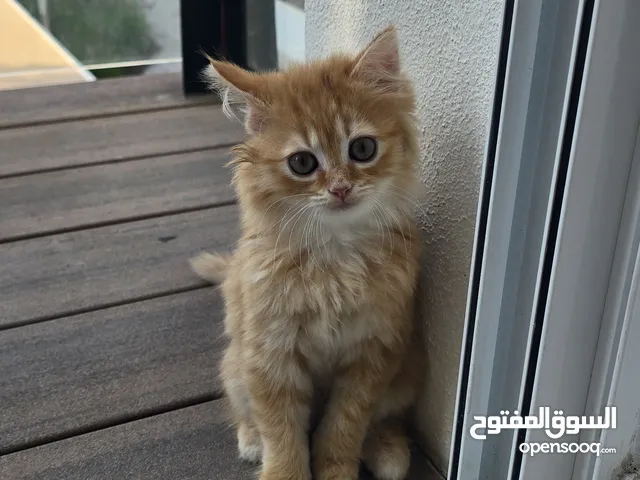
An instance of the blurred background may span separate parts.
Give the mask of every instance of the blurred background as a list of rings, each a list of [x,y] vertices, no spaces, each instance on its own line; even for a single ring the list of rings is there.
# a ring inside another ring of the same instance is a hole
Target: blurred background
[[[91,81],[98,79],[128,75],[152,75],[158,73],[179,72],[182,68],[181,21],[180,0],[0,0],[0,90]],[[277,68],[293,61],[303,60],[305,51],[304,36],[305,27],[304,0],[256,0],[246,2],[246,37],[248,62],[250,67],[265,69]]]

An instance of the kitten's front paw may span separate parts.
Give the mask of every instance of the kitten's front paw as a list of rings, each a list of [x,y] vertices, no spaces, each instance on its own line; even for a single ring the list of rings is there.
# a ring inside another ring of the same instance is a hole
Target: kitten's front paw
[[[346,442],[336,440],[338,435],[321,426],[316,432],[313,441],[313,458],[312,462],[313,476],[314,480],[358,480],[359,474],[360,460],[359,456],[351,456],[349,451],[342,447]]]
[[[312,479],[310,470],[308,468],[304,469],[303,468],[292,470],[288,469],[276,468],[267,468],[262,471],[259,477],[259,480],[310,480]]]
[[[262,445],[259,443],[245,443],[239,442],[239,457],[243,460],[252,463],[259,463],[261,459],[262,455]]]
[[[316,460],[314,464],[314,480],[358,480],[359,474],[359,462],[324,461],[320,460]]]
[[[239,455],[241,459],[252,463],[257,463],[261,460],[263,447],[260,435],[257,429],[254,427],[243,424],[239,426],[238,435],[238,445]]]

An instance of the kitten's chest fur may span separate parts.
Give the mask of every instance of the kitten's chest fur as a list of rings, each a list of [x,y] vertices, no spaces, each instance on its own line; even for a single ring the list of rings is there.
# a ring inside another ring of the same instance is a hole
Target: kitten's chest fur
[[[374,276],[380,271],[383,263],[379,255],[373,254],[370,246],[352,246],[334,245],[330,243],[317,248],[305,248],[297,251],[286,248],[276,251],[259,244],[248,253],[250,265],[245,268],[244,281],[250,284],[250,296],[265,300],[263,304],[268,314],[278,316],[287,315],[319,320],[322,325],[318,325],[316,334],[323,336],[325,327],[335,329],[342,317],[347,316],[360,309],[366,300],[372,286],[377,280]]]
[[[355,353],[354,349],[359,343],[380,333],[382,319],[375,312],[375,306],[380,300],[378,294],[395,270],[394,265],[385,265],[377,255],[382,250],[377,246],[374,253],[365,247],[355,248],[335,248],[326,251],[321,255],[317,252],[304,252],[296,257],[286,252],[272,261],[260,262],[259,255],[251,255],[256,263],[246,276],[252,283],[251,293],[246,298],[255,305],[259,303],[269,341],[287,348],[294,348],[305,360],[314,373],[321,377],[329,373],[339,360],[347,358]]]
[[[273,244],[259,237],[247,239],[237,253],[239,276],[237,284],[242,301],[245,320],[243,330],[269,349],[294,351],[303,358],[315,375],[322,376],[335,367],[338,362],[347,362],[358,354],[359,345],[370,338],[378,338],[384,341],[398,333],[398,317],[394,313],[411,296],[416,274],[415,246],[418,242],[404,243],[406,236],[398,234],[396,238],[383,238],[367,235],[341,243],[320,245],[316,248],[295,250],[286,245],[281,249],[274,250]]]

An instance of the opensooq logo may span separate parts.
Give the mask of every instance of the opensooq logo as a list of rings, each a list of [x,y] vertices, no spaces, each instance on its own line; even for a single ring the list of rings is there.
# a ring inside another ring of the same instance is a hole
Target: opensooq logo
[[[605,407],[605,416],[565,416],[563,411],[554,411],[552,417],[550,407],[540,407],[538,415],[520,416],[518,411],[514,411],[513,415],[509,415],[509,411],[501,411],[499,416],[474,416],[475,423],[470,430],[471,437],[478,440],[485,440],[488,435],[499,434],[502,430],[537,429],[544,429],[548,437],[552,439],[558,439],[567,434],[575,434],[587,429],[617,429],[617,407]],[[482,429],[486,433],[478,433]]]

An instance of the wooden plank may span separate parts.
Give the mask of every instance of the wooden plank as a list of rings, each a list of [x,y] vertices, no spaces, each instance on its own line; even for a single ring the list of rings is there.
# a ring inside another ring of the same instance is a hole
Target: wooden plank
[[[173,108],[216,102],[216,96],[194,96],[185,98],[182,92],[182,82],[180,73],[172,73],[101,80],[86,84],[36,88],[11,92],[0,92],[0,128],[15,127],[52,122],[66,121],[77,119]]]
[[[234,432],[225,423],[222,401],[215,401],[175,411],[16,453],[0,458],[0,477],[13,480],[54,479],[77,480],[95,479],[196,480],[253,480],[258,469],[238,460]],[[414,454],[414,460],[408,480],[443,480],[424,457]],[[372,478],[363,474],[363,480]]]
[[[256,468],[238,460],[234,432],[226,425],[223,401],[215,401],[149,418],[13,454],[0,458],[0,478],[8,480],[45,479],[84,480],[90,479],[99,480],[126,479],[162,480],[254,480]]]
[[[238,142],[241,138],[241,127],[225,117],[218,106],[200,106],[192,108],[181,109],[53,124],[16,129],[0,130],[0,177],[36,171],[91,164],[137,157],[181,152],[185,150],[202,149]]]
[[[129,301],[139,298],[192,288],[202,284],[190,270],[187,259],[201,250],[229,250],[238,236],[237,211],[235,205],[177,215],[86,230],[0,245],[0,328]]]
[[[225,343],[223,332],[223,305],[219,294],[212,288],[200,290],[12,329],[0,333],[0,454],[28,445],[41,443],[49,439],[89,429],[94,425],[108,425],[174,404],[179,404],[200,398],[214,398],[222,396],[217,374],[220,355]]]
[[[223,166],[229,159],[228,148],[158,157],[141,160],[9,178],[0,181],[0,204],[2,208],[0,219],[0,242],[41,234],[135,218],[158,215],[164,212],[199,207],[233,201],[234,194],[230,186],[231,173]]]

